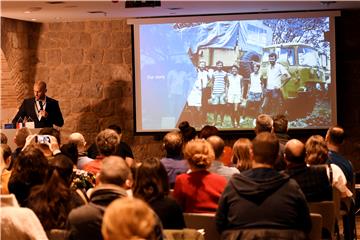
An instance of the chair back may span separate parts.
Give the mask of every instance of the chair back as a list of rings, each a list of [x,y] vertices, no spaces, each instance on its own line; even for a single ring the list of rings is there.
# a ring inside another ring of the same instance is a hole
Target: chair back
[[[186,240],[190,239],[195,240],[205,240],[205,239],[202,233],[201,233],[195,229],[192,229],[186,228],[184,229],[164,229],[163,232],[167,240]]]
[[[325,238],[334,239],[335,229],[335,222],[336,218],[335,209],[335,205],[334,201],[324,201],[320,202],[312,202],[308,203],[309,207],[311,213],[316,213],[321,214],[323,220],[322,229],[323,229],[322,234],[322,238]]]
[[[309,235],[309,239],[312,240],[320,240],[322,236],[322,231],[323,219],[321,214],[315,213],[310,213],[312,225],[311,233],[310,231]]]
[[[204,229],[205,235],[204,233],[205,240],[218,240],[220,239],[220,235],[217,231],[215,220],[215,214],[209,213],[183,213],[185,222],[187,228],[198,229]]]
[[[281,240],[308,240],[308,236],[304,232],[300,230],[290,229],[281,229],[261,228],[253,228],[249,229],[243,229],[227,230],[221,233],[221,240]]]

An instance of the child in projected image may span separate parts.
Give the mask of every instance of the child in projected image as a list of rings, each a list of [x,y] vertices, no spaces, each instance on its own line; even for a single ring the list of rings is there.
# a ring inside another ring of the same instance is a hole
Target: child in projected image
[[[238,67],[234,64],[231,69],[231,73],[227,76],[228,80],[227,99],[227,101],[231,107],[230,109],[229,107],[229,111],[231,114],[232,121],[233,123],[233,127],[237,128],[240,119],[239,104],[241,102],[242,94],[241,82],[243,81],[243,76],[238,74]]]
[[[260,67],[260,63],[256,62],[253,62],[253,71],[250,75],[250,82],[248,94],[247,98],[245,111],[245,115],[248,116],[255,118],[260,112],[260,108],[263,97],[263,86],[260,78],[261,74],[259,72]],[[243,118],[239,121],[242,122]]]

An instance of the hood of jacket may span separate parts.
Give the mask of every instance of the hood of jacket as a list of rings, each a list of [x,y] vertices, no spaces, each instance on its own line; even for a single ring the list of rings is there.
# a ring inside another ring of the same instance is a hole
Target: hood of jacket
[[[256,169],[251,169],[238,174],[233,175],[229,183],[234,188],[238,195],[249,200],[253,202],[259,203],[263,202],[266,198],[275,192],[279,189],[286,183],[289,181],[289,176],[283,173],[280,173],[274,169],[270,168],[254,168]]]

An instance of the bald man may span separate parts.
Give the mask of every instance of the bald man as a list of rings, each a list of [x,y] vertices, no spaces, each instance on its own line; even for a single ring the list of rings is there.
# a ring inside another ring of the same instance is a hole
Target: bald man
[[[227,181],[231,178],[233,174],[238,173],[240,173],[238,169],[234,167],[230,167],[226,166],[222,163],[221,158],[223,154],[225,145],[223,139],[218,136],[211,136],[207,138],[207,141],[212,145],[215,155],[215,161],[213,161],[208,171],[224,176],[227,180]]]
[[[18,112],[12,121],[13,125],[18,122],[31,119],[34,122],[35,128],[53,127],[53,125],[60,127],[62,127],[64,123],[63,117],[57,100],[51,98],[46,96],[47,88],[45,82],[41,81],[34,83],[33,89],[34,93],[34,97],[27,99],[25,99],[20,107]]]
[[[308,202],[315,202],[328,200],[332,200],[332,185],[329,179],[327,172],[327,165],[319,165],[307,166],[305,162],[305,145],[300,141],[296,139],[291,139],[286,143],[284,153],[284,158],[287,164],[287,169],[284,171],[297,181],[306,198]]]
[[[73,143],[77,146],[78,154],[77,168],[79,169],[83,169],[84,166],[88,163],[94,160],[94,159],[88,157],[86,151],[86,142],[84,137],[81,133],[75,132],[76,133],[72,133],[69,137],[69,143]]]

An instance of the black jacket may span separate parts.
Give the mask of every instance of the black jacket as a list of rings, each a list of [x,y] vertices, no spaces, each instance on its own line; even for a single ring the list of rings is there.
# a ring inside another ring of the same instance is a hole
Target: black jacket
[[[47,118],[41,118],[39,122],[39,120],[36,113],[35,106],[35,98],[33,97],[34,98],[25,99],[20,107],[18,112],[12,121],[13,124],[16,124],[20,118],[24,119],[25,117],[27,118],[31,117],[31,118],[34,122],[36,128],[53,127],[53,124],[59,127],[62,127],[64,123],[63,117],[57,100],[47,97],[46,98],[46,106],[45,110],[48,114]]]
[[[301,230],[307,233],[311,230],[311,221],[309,211],[305,197],[295,180],[289,178],[289,176],[278,173],[276,170],[268,168],[255,168],[233,175],[221,196],[218,209],[216,215],[216,224],[219,232],[230,229],[268,228],[277,229],[296,229]]]
[[[127,196],[126,191],[120,187],[113,185],[103,185],[95,188],[91,195],[89,204],[82,206],[71,211],[68,217],[68,221],[70,233],[69,234],[69,239],[76,240],[87,240],[91,239],[98,240],[102,240],[101,227],[104,212],[107,206],[114,200],[122,197]]]

